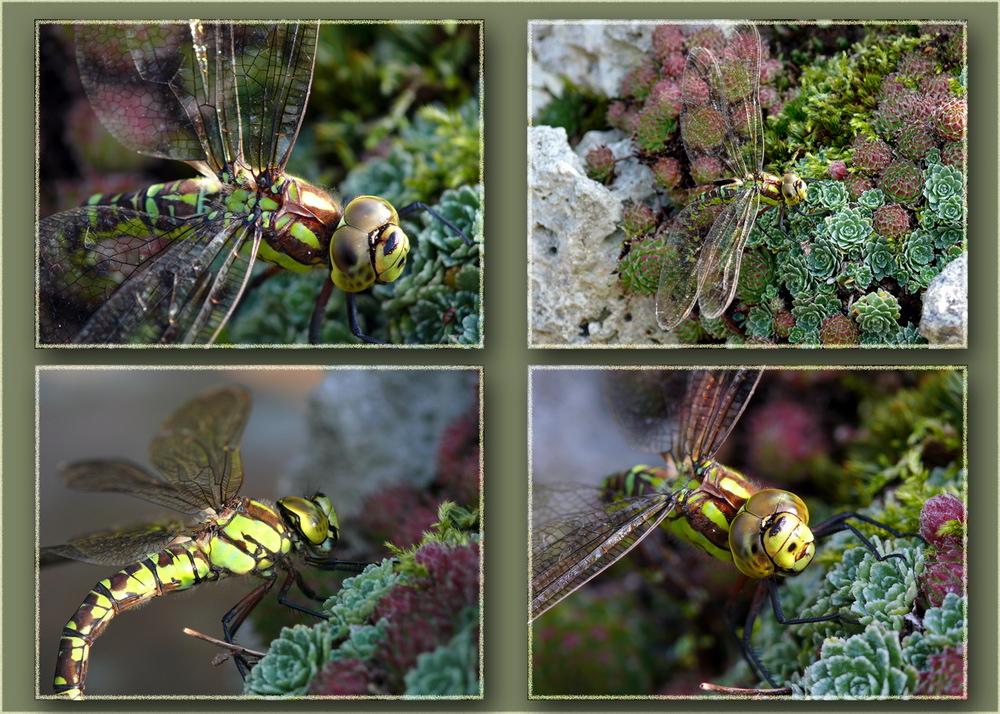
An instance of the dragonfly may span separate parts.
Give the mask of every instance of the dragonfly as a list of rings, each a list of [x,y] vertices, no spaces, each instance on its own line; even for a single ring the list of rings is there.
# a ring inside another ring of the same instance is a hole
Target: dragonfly
[[[728,308],[736,292],[743,253],[748,237],[760,213],[776,206],[795,210],[807,197],[806,180],[791,172],[780,176],[763,172],[764,140],[759,96],[761,65],[765,49],[755,25],[746,22],[734,25],[725,49],[718,51],[696,46],[689,51],[682,77],[681,137],[691,164],[714,164],[724,168],[729,177],[717,180],[708,191],[692,199],[676,217],[665,237],[656,300],[657,322],[663,330],[672,330],[690,314],[697,302],[702,317],[717,318]]]
[[[530,620],[536,619],[623,557],[659,527],[719,560],[733,563],[743,576],[760,583],[739,642],[749,663],[771,687],[779,688],[752,647],[750,637],[764,593],[769,596],[776,619],[786,625],[838,620],[849,625],[858,623],[839,614],[807,618],[785,617],[776,587],[782,579],[798,575],[813,561],[817,540],[842,531],[851,531],[880,560],[904,557],[900,554],[882,555],[851,521],[865,523],[900,537],[911,536],[856,512],[843,512],[810,529],[807,505],[796,494],[773,488],[760,489],[747,477],[713,460],[744,411],[761,377],[761,370],[638,370],[613,370],[605,373],[605,392],[614,421],[631,446],[662,457],[667,467],[640,466],[607,478],[600,489],[578,485],[536,486],[533,513]]]
[[[327,616],[286,599],[293,584],[308,598],[323,601],[305,582],[295,564],[298,560],[314,568],[359,572],[369,564],[338,560],[332,554],[339,541],[339,521],[330,498],[320,492],[310,497],[286,497],[274,502],[238,497],[244,475],[240,451],[241,439],[251,411],[251,393],[240,386],[228,386],[204,392],[180,407],[164,421],[148,448],[155,473],[129,461],[85,460],[62,467],[61,477],[66,485],[76,490],[128,494],[189,515],[197,514],[192,523],[176,520],[90,534],[61,545],[40,548],[40,566],[70,560],[124,568],[97,583],[62,630],[53,686],[56,694],[67,699],[84,699],[91,646],[115,616],[163,595],[187,590],[204,583],[248,575],[263,581],[222,617],[224,640],[234,645],[234,636],[248,616],[284,574],[277,600],[287,607],[325,620]],[[239,655],[233,659],[244,677],[249,666]]]
[[[299,132],[312,84],[320,22],[242,24],[193,20],[185,23],[79,25],[76,36],[79,73],[93,108],[108,132],[122,145],[143,155],[185,161],[201,176],[150,186],[135,193],[94,195],[86,205],[48,217],[38,222],[38,344],[212,344],[219,336],[249,286],[256,261],[300,273],[317,268],[329,274],[317,300],[310,327],[310,341],[317,342],[324,309],[334,287],[345,291],[349,326],[357,339],[378,343],[361,331],[354,295],[372,285],[390,283],[402,275],[411,242],[399,222],[417,211],[426,211],[470,245],[462,230],[420,201],[397,209],[383,198],[359,195],[342,206],[334,196],[284,171]]]

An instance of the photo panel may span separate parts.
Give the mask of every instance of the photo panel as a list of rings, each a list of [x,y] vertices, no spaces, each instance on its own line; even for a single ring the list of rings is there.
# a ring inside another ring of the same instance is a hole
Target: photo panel
[[[966,368],[535,368],[530,371],[530,698],[681,698],[725,695],[812,698],[967,698],[968,572],[964,537],[968,502],[965,437],[967,381]]]
[[[348,346],[383,343],[440,346],[480,346],[483,221],[482,21],[337,21],[286,22],[36,23],[39,210],[36,344],[41,345],[301,345]]]
[[[538,347],[810,346],[815,347],[964,347],[967,343],[967,150],[968,24],[963,20],[892,21],[692,21],[538,20],[529,22],[529,344]]]
[[[36,698],[227,698],[231,697],[482,698],[480,513],[482,505],[480,369],[235,368],[216,369],[40,368],[37,372],[37,645]]]

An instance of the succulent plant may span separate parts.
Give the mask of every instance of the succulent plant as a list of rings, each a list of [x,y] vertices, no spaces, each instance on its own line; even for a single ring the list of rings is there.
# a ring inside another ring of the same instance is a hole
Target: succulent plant
[[[855,322],[854,328],[837,332],[860,334],[851,344],[895,344],[890,340],[923,340],[909,328],[920,319],[920,297],[931,279],[965,247],[965,133],[967,90],[964,50],[965,28],[957,23],[837,28],[847,40],[829,51],[818,41],[787,50],[776,33],[766,45],[761,70],[761,103],[765,113],[765,158],[776,163],[765,169],[782,170],[792,161],[799,176],[824,178],[810,183],[803,212],[821,214],[812,217],[772,208],[758,216],[743,260],[759,264],[759,249],[775,268],[769,279],[778,296],[815,295],[820,286],[836,285],[837,314]],[[702,156],[690,165],[680,148],[676,104],[677,89],[697,99],[707,93],[704,83],[689,76],[678,83],[678,59],[689,46],[721,48],[728,42],[718,26],[697,27],[664,25],[654,30],[654,49],[624,84],[613,110],[615,125],[633,132],[633,142],[642,161],[652,167],[662,199],[654,207],[658,230],[668,231],[674,217],[658,208],[690,201],[727,171],[713,156]],[[823,339],[817,325],[782,325],[770,331],[763,327],[766,310],[775,315],[793,314],[789,303],[782,308],[742,297],[730,306],[728,326],[711,325],[700,331],[674,330],[681,341],[737,341],[743,337],[819,343]],[[724,131],[722,117],[711,105],[702,103],[686,115],[683,140],[691,147],[714,146]],[[633,255],[634,245],[621,258],[630,265],[618,272],[633,275],[653,250]],[[897,307],[878,312],[868,303],[890,304],[867,296],[889,294]],[[817,33],[814,26],[793,27],[784,30],[807,40]],[[923,236],[911,237],[915,226],[924,226],[932,235],[930,260]],[[645,295],[656,292],[647,279],[626,282]],[[619,120],[627,114],[636,118],[633,126]],[[836,320],[828,328],[827,338],[843,322]],[[948,243],[935,230],[948,229]],[[814,57],[806,53],[813,46],[820,50]],[[787,67],[794,56],[795,72]]]

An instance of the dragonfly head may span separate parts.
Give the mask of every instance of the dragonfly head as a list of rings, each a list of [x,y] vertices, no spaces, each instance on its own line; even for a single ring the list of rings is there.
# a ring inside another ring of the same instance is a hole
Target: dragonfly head
[[[774,489],[764,489],[752,495],[734,518],[730,527],[729,539],[734,561],[740,571],[749,577],[760,579],[775,574],[785,576],[797,575],[810,563],[815,553],[814,537],[808,526],[808,509],[800,498],[786,491]]]
[[[281,499],[277,502],[277,507],[283,519],[309,551],[319,556],[333,551],[339,541],[339,525],[336,513],[329,498],[320,492],[311,498],[289,497]]]
[[[358,292],[375,283],[388,283],[397,279],[405,267],[409,246],[409,239],[399,225],[398,213],[385,199],[369,196],[361,196],[352,200],[346,207],[330,243],[331,277],[334,284],[346,292]]]
[[[787,173],[782,177],[781,186],[781,193],[786,205],[790,206],[794,206],[805,200],[807,193],[807,184],[802,178],[793,173]]]

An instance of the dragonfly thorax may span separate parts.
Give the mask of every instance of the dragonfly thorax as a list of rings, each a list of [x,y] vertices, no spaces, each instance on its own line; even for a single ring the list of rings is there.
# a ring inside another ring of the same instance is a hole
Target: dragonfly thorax
[[[234,213],[244,215],[264,228],[258,254],[261,260],[300,273],[327,261],[332,232],[342,217],[337,201],[324,191],[297,178],[267,171],[256,179],[256,189],[235,190],[229,200],[230,208]],[[243,193],[250,194],[249,198],[242,197]]]
[[[740,571],[749,577],[759,579],[775,575],[789,576],[798,574],[810,563],[815,553],[814,537],[808,526],[809,513],[805,503],[797,496],[789,492],[776,489],[765,489],[755,493],[747,500],[731,523],[729,534],[730,546],[734,561]]]

